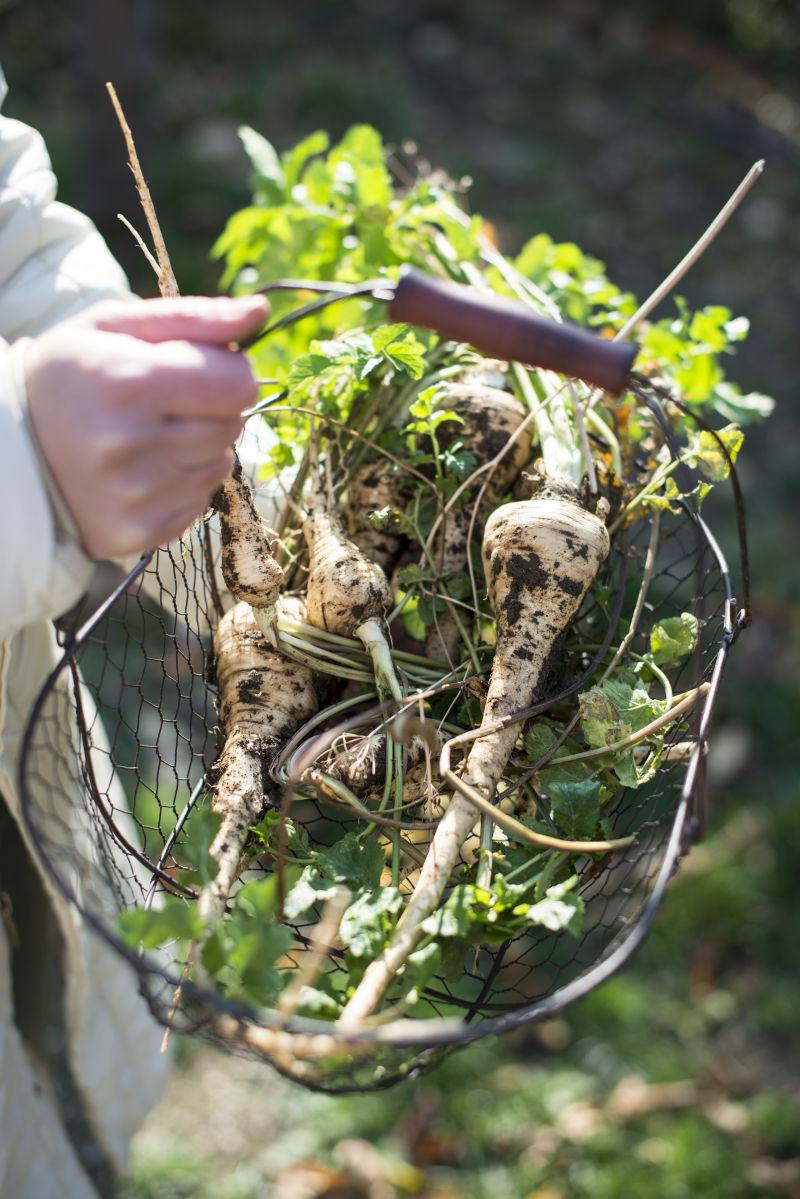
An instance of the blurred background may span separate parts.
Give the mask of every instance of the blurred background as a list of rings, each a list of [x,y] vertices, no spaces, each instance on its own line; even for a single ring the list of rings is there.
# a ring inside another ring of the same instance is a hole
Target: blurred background
[[[353,121],[374,123],[388,141],[414,140],[433,163],[473,180],[470,204],[492,221],[507,251],[541,230],[605,260],[616,283],[643,296],[672,268],[757,157],[768,167],[746,204],[679,288],[693,306],[720,302],[752,320],[751,334],[728,373],[746,389],[774,394],[779,408],[766,426],[748,433],[741,461],[753,556],[755,623],[737,645],[723,692],[709,760],[712,805],[709,833],[675,880],[649,941],[629,969],[556,1021],[458,1053],[434,1073],[384,1094],[333,1099],[306,1094],[258,1065],[179,1045],[169,1093],[136,1140],[127,1199],[394,1199],[601,1199],[645,1193],[652,1199],[800,1196],[800,943],[796,917],[800,867],[800,790],[797,765],[800,557],[797,535],[800,355],[796,330],[800,299],[800,15],[793,0],[562,0],[558,6],[518,0],[306,0],[302,3],[153,0],[0,1],[2,60],[11,91],[4,111],[43,130],[61,182],[61,198],[91,213],[141,294],[154,294],[154,278],[115,215],[119,210],[140,224],[138,202],[102,83],[114,79],[132,125],[183,292],[216,291],[220,271],[208,252],[230,213],[247,202],[248,167],[235,132],[250,123],[282,149],[319,126],[338,136]],[[717,502],[712,518],[733,551],[731,505]]]

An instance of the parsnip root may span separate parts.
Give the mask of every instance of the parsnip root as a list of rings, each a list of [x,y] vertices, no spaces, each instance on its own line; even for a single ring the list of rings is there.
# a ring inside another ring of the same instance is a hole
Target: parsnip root
[[[441,451],[459,440],[474,455],[478,467],[492,461],[503,449],[525,420],[525,408],[515,396],[498,388],[474,381],[446,384],[437,403],[438,410],[454,412],[462,421],[447,421],[439,425],[435,434]],[[444,577],[466,569],[468,557],[470,507],[461,507],[449,512],[433,552],[434,561]],[[479,513],[479,522],[511,487],[529,458],[532,432],[527,428],[521,433],[495,468],[488,481]],[[431,658],[452,662],[458,657],[460,632],[451,614],[443,614],[426,638],[425,653]]]
[[[498,638],[481,728],[487,729],[519,709],[534,703],[550,673],[561,637],[578,610],[609,549],[609,537],[602,519],[574,502],[560,497],[501,505],[487,521],[483,543],[483,555],[490,600],[497,622]],[[342,1028],[353,1029],[372,1012],[420,939],[422,922],[437,908],[464,844],[479,815],[466,797],[454,795],[438,826],[413,895],[401,917],[389,947],[367,969],[362,980],[340,1017]],[[488,798],[492,796],[520,731],[518,724],[506,724],[475,740],[464,769],[464,779]]]
[[[400,700],[402,692],[394,667],[384,629],[385,616],[392,606],[392,594],[384,572],[377,564],[368,560],[358,547],[346,537],[338,517],[322,508],[312,508],[304,523],[304,532],[310,555],[307,601],[308,620],[312,625],[341,635],[358,637],[370,653],[379,692]]]
[[[260,629],[271,645],[275,646],[275,605],[285,576],[273,555],[274,536],[257,512],[250,486],[244,477],[241,465],[237,457],[232,471],[213,496],[212,503],[219,515],[222,547],[221,566],[226,586],[234,597],[251,605]]]
[[[213,639],[220,701],[220,718],[226,741],[215,770],[215,783],[212,807],[223,819],[209,852],[218,864],[217,876],[202,891],[197,905],[205,923],[220,915],[240,870],[249,826],[261,817],[268,792],[268,770],[275,755],[291,734],[317,710],[317,696],[312,672],[268,646],[247,603],[239,603],[222,618]]]

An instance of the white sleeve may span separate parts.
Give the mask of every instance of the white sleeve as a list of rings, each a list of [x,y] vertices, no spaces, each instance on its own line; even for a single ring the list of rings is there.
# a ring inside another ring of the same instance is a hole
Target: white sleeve
[[[3,565],[0,575],[0,641],[5,640],[25,626],[43,619],[53,619],[70,608],[85,590],[94,567],[73,539],[59,530],[55,520],[37,455],[26,423],[24,384],[19,360],[21,347],[10,347],[0,340],[0,515],[0,555]]]
[[[27,423],[26,397],[21,364],[24,338],[35,335],[97,301],[130,294],[123,273],[88,218],[55,200],[56,182],[42,138],[34,129],[0,115],[0,482],[0,640],[38,620],[55,618],[74,605],[89,581],[93,567],[50,500],[47,475]],[[5,81],[0,71],[0,104],[5,96]]]

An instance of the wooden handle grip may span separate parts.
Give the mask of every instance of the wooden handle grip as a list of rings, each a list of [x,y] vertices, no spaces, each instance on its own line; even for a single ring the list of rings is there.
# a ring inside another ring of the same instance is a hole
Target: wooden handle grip
[[[615,395],[626,388],[638,347],[629,343],[615,342],[595,336],[570,324],[562,324],[542,318],[518,302],[468,287],[432,278],[410,268],[400,276],[389,310],[390,319],[432,329],[447,339],[466,342],[490,356],[546,369],[583,380]]]

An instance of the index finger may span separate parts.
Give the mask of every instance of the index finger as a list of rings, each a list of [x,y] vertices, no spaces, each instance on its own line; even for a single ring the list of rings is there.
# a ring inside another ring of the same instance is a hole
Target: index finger
[[[152,409],[163,417],[183,419],[239,417],[257,402],[259,391],[249,361],[242,352],[188,342],[164,342],[150,347],[152,368],[148,382],[147,397]]]

